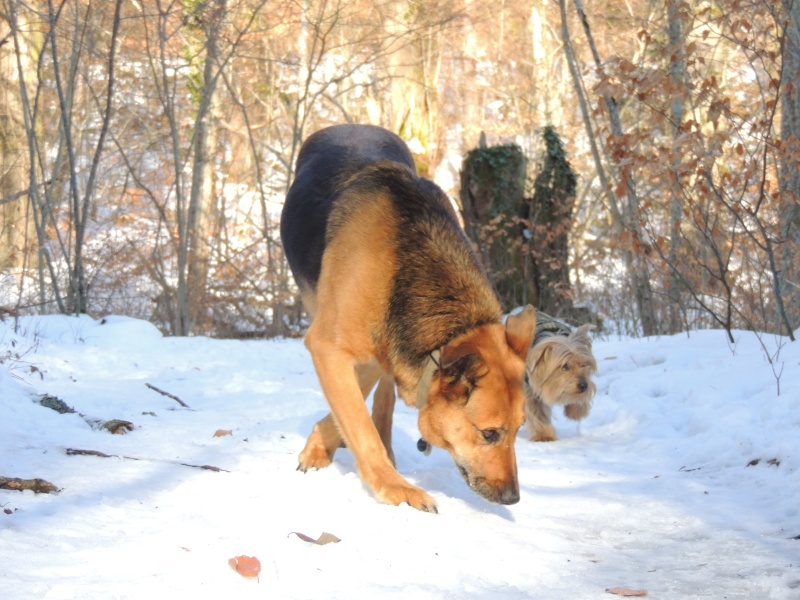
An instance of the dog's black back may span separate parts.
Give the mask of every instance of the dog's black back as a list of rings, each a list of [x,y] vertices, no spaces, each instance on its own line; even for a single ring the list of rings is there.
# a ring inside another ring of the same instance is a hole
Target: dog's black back
[[[385,218],[396,232],[390,239],[375,241],[378,261],[395,264],[383,330],[372,332],[375,336],[386,339],[390,355],[416,366],[426,362],[429,351],[443,346],[455,337],[477,326],[500,321],[500,305],[445,193],[434,183],[418,176],[409,150],[398,136],[381,128],[365,125],[340,125],[321,130],[307,139],[298,157],[297,176],[287,196],[281,219],[281,232],[284,250],[293,274],[304,295],[316,293],[321,271],[323,254],[342,226],[369,203],[381,198],[387,200]]]
[[[310,136],[304,143],[297,159],[295,179],[288,193],[281,216],[281,237],[285,253],[294,277],[297,281],[314,289],[319,278],[328,222],[334,199],[342,184],[353,174],[373,163],[384,160],[392,161],[408,168],[412,173],[416,174],[414,159],[404,142],[396,135],[380,127],[369,125],[346,124],[328,127]]]

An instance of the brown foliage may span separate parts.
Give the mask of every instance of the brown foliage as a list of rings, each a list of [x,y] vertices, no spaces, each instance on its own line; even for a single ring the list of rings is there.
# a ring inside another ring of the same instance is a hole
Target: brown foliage
[[[650,284],[656,331],[710,327],[787,331],[780,302],[798,283],[790,268],[798,260],[790,226],[800,209],[785,173],[800,171],[797,137],[784,128],[783,101],[795,94],[796,73],[787,73],[787,3],[733,0],[701,4],[596,3],[584,9],[596,45],[591,48],[574,3],[565,6],[568,40],[560,39],[560,3],[461,1],[440,5],[356,2],[274,2],[230,0],[220,3],[120,3],[119,35],[112,46],[116,3],[62,2],[33,1],[1,0],[0,64],[10,66],[0,77],[12,111],[5,111],[1,165],[32,157],[33,167],[0,176],[0,257],[8,268],[0,282],[0,304],[18,311],[122,313],[151,320],[166,332],[239,336],[300,334],[305,324],[275,228],[300,143],[310,132],[337,121],[370,122],[397,130],[412,144],[422,172],[443,182],[456,179],[460,159],[484,131],[491,145],[518,144],[527,157],[540,155],[539,131],[550,122],[556,124],[578,178],[567,259],[549,246],[562,229],[531,225],[540,263],[557,272],[568,266],[569,287],[552,291],[577,302],[589,302],[627,333],[645,331],[633,269]],[[480,239],[496,244],[519,244],[516,234],[529,221],[490,220]],[[509,262],[492,275],[498,282],[522,266]],[[83,280],[76,277],[79,236]],[[578,89],[567,66],[577,66]]]

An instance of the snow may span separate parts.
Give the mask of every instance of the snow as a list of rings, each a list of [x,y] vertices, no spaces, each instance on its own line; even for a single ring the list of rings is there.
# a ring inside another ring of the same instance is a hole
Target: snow
[[[435,496],[439,515],[379,504],[359,480],[351,453],[340,449],[331,468],[305,474],[296,471],[296,459],[314,422],[327,412],[309,356],[300,340],[242,341],[164,337],[149,323],[126,318],[34,317],[0,325],[0,476],[46,479],[62,489],[57,495],[0,490],[0,599],[221,598],[503,598],[580,599],[613,597],[604,590],[617,586],[648,590],[648,597],[662,599],[721,598],[800,599],[800,411],[800,342],[739,331],[732,346],[722,331],[703,331],[671,337],[595,340],[598,392],[591,415],[579,426],[561,417],[554,422],[562,439],[553,443],[532,443],[521,430],[517,450],[522,499],[514,506],[493,505],[469,490],[446,453],[435,449],[429,458],[416,451],[416,412],[403,406],[395,412],[394,447],[400,473]],[[259,580],[242,578],[227,564],[231,556],[256,556],[263,564]],[[137,428],[124,436],[91,427],[90,420],[129,419]],[[61,415],[36,403],[42,393],[57,396],[80,413]],[[342,542],[316,547],[289,533],[336,534]],[[68,456],[65,448],[92,449],[116,457]],[[181,398],[189,408],[151,389],[145,383]],[[227,471],[215,472],[184,465],[211,465]],[[231,436],[212,437],[219,428],[232,430]],[[776,358],[773,371],[764,348]]]

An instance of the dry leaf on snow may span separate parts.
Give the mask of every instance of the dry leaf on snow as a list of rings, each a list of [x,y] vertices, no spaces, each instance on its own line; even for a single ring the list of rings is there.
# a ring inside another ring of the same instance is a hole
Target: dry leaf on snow
[[[133,431],[135,428],[134,424],[128,421],[117,419],[101,422],[100,427],[116,435],[123,435],[130,431]]]
[[[230,436],[232,435],[232,430],[229,430],[217,429],[213,435],[213,437],[217,437]]]
[[[315,539],[302,533],[298,532],[290,532],[289,535],[294,534],[302,540],[306,542],[312,543],[316,545],[323,545],[331,543],[337,543],[341,541],[341,539],[334,535],[326,532],[322,533],[319,538]]]
[[[635,590],[630,588],[624,587],[614,587],[606,589],[606,592],[617,595],[625,597],[643,597],[647,596],[647,590]]]
[[[261,568],[260,561],[255,557],[244,556],[242,555],[229,559],[229,565],[238,573],[244,577],[251,578],[258,578]]]

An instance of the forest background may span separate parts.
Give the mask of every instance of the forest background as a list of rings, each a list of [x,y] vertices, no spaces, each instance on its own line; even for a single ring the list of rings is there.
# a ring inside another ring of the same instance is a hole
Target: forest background
[[[469,229],[477,248],[509,247],[535,267],[564,275],[549,291],[557,306],[588,307],[608,331],[634,335],[657,335],[710,327],[780,333],[793,338],[800,324],[800,5],[793,0],[648,1],[520,0],[417,2],[386,0],[0,0],[0,312],[6,315],[40,313],[123,314],[148,320],[173,335],[258,336],[301,334],[304,318],[281,248],[277,223],[300,143],[318,128],[341,122],[371,123],[392,129],[410,144],[421,174],[437,181],[463,210],[470,191],[462,183],[465,157],[477,148],[516,149],[522,155],[524,212],[485,211],[486,220]],[[564,206],[556,226],[536,227],[534,215],[555,198]],[[556,159],[572,173],[566,183],[543,177]],[[547,289],[505,300],[506,307],[543,299]],[[482,252],[495,284],[507,276]],[[567,191],[541,201],[541,189]],[[567,238],[566,253],[547,249]]]

